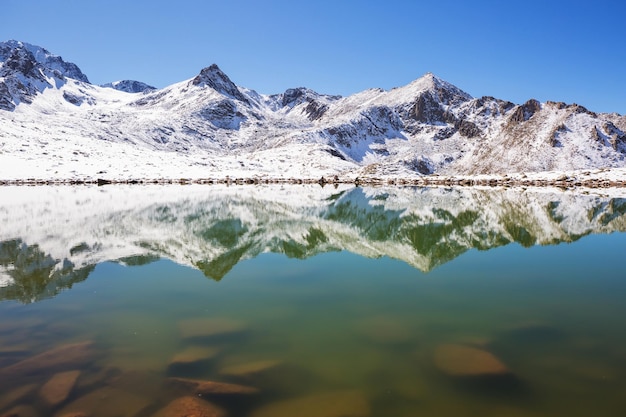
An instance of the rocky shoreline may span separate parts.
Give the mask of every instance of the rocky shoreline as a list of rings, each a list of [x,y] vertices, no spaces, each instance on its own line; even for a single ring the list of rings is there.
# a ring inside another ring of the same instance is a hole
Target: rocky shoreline
[[[549,177],[483,176],[475,177],[433,175],[413,178],[403,177],[345,177],[295,178],[261,177],[235,177],[213,178],[143,178],[121,179],[88,178],[84,179],[39,179],[35,178],[27,179],[0,180],[0,186],[34,186],[57,185],[95,185],[99,186],[120,184],[124,185],[177,184],[181,185],[194,184],[211,185],[215,184],[232,185],[248,185],[287,184],[291,185],[310,184],[328,185],[351,184],[358,186],[407,186],[430,187],[444,186],[517,187],[553,187],[566,189],[577,188],[626,188],[626,179],[589,177],[584,179],[577,176],[561,175],[553,178]]]

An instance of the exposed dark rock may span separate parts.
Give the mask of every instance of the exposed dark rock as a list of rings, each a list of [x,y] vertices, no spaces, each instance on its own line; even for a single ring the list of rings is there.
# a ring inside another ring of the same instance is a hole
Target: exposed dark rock
[[[583,106],[576,103],[573,103],[570,107],[574,112],[579,114],[583,113],[595,117],[598,115],[594,112],[589,111],[588,109]]]
[[[47,50],[43,48],[23,42],[12,40],[4,42],[0,42],[0,61],[5,61],[16,51],[24,51],[28,52],[39,66],[52,74],[57,78],[69,77],[82,82],[89,83],[88,79],[82,72],[77,65],[63,60],[62,57],[52,54]]]
[[[314,100],[310,100],[304,111],[306,112],[309,119],[313,121],[320,119],[325,113],[328,109],[328,105],[324,104],[320,104],[320,103]]]
[[[63,98],[70,103],[78,106],[82,104],[84,99],[83,97],[64,91],[63,94]]]
[[[561,143],[558,138],[560,134],[568,131],[568,130],[564,123],[561,123],[553,129],[549,136],[549,142],[552,147],[557,147],[561,145]]]
[[[335,138],[337,144],[350,148],[353,140],[356,140],[356,129],[351,125],[342,125],[329,128],[326,131],[329,135]]]
[[[455,125],[456,129],[458,129],[459,133],[464,136],[470,138],[476,137],[480,136],[482,132],[474,123],[464,119],[458,121]]]
[[[202,69],[199,75],[192,80],[192,84],[198,86],[207,86],[222,94],[245,103],[250,104],[247,98],[229,78],[226,74],[221,71],[217,65],[214,64],[209,67]]]
[[[65,82],[65,77],[59,69],[59,61],[53,60],[51,66],[46,66],[48,59],[42,56],[37,59],[25,45],[14,41],[0,43],[0,61],[5,61],[0,68],[0,77],[4,78],[0,92],[0,109],[11,111],[20,103],[30,104],[34,96],[45,89],[53,87],[46,77],[50,77],[56,80],[57,84]],[[37,47],[28,46],[32,49]]]
[[[434,167],[431,161],[427,159],[423,158],[415,159],[410,161],[405,164],[408,168],[421,174],[426,175],[432,174],[434,171]]]
[[[6,83],[0,80],[0,110],[12,111],[15,109],[15,105],[13,102],[13,98]]]
[[[343,160],[347,160],[346,159],[340,152],[333,148],[328,148],[324,150],[329,153],[333,156],[339,158]]]
[[[509,122],[520,123],[524,122],[530,119],[535,113],[541,109],[541,105],[536,99],[531,99],[522,105],[518,106],[509,118]]]
[[[537,112],[541,110],[541,104],[535,99],[531,99],[524,103],[522,107],[523,107],[525,114],[525,119],[528,120],[533,115]]]
[[[235,130],[239,129],[242,121],[246,120],[246,118],[242,113],[238,111],[237,106],[230,100],[227,99],[214,103],[209,106],[204,108],[200,113],[201,116],[209,121],[218,128],[224,129]]]
[[[616,127],[611,121],[603,123],[602,129],[608,138],[609,143],[613,149],[617,151],[622,153],[626,152],[626,133]]]
[[[39,70],[40,69],[35,58],[32,53],[22,48],[19,48],[14,50],[6,59],[3,66],[0,70],[0,74],[5,76],[14,73],[18,73],[26,77],[36,79],[40,81],[45,81],[45,79]]]
[[[104,84],[101,86],[107,88],[112,88],[116,90],[121,91],[132,93],[136,93],[147,92],[156,90],[156,87],[154,87],[142,82],[133,80],[122,80],[114,82],[110,83]]]
[[[307,89],[301,87],[299,88],[287,89],[283,94],[281,104],[283,108],[289,106],[293,107],[305,101]]]
[[[433,124],[440,122],[448,123],[452,124],[456,122],[456,117],[451,113],[447,111],[441,106],[440,102],[433,97],[429,92],[425,92],[418,97],[409,111],[409,117],[414,120],[419,122]]]
[[[474,100],[470,107],[470,112],[482,116],[486,117],[490,117],[500,115],[505,113],[514,107],[515,107],[515,104],[508,101],[497,99],[493,97],[489,96],[484,96]]]
[[[564,109],[567,107],[566,103],[562,102],[547,101],[546,104],[546,106],[558,109]]]
[[[368,108],[360,114],[367,119],[373,128],[369,133],[379,135],[385,135],[391,132],[401,130],[403,125],[402,122],[394,110],[386,106],[376,106]]]
[[[286,107],[293,108],[306,102],[306,106],[303,110],[309,120],[314,121],[320,119],[328,109],[328,105],[320,101],[321,95],[309,89],[302,87],[287,89],[283,94],[271,96],[273,100],[279,100],[279,105],[282,107]],[[341,98],[338,96],[322,96],[328,99],[335,100]]]
[[[447,139],[452,136],[457,132],[457,129],[452,127],[446,127],[439,129],[433,138],[436,140],[442,140]]]
[[[602,134],[596,125],[591,130],[591,135],[592,139],[596,141],[596,142],[603,143],[604,141],[603,135]]]

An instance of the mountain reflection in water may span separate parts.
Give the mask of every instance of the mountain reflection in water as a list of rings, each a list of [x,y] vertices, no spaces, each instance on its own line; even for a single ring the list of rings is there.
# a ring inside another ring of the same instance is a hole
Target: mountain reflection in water
[[[367,257],[388,257],[401,260],[425,272],[454,259],[470,249],[486,250],[516,242],[525,247],[575,241],[586,235],[626,230],[626,199],[613,196],[590,195],[547,189],[525,190],[514,189],[436,188],[339,188],[312,186],[265,186],[245,187],[205,186],[118,186],[114,187],[0,187],[0,300],[17,300],[27,303],[51,297],[85,279],[99,262],[113,261],[128,265],[141,265],[163,258],[200,269],[207,277],[220,281],[240,261],[267,252],[281,253],[292,258],[307,258],[324,252],[344,250]]]

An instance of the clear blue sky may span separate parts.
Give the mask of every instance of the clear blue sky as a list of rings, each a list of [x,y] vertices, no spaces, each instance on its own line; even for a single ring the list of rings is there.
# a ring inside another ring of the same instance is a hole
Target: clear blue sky
[[[237,84],[265,93],[279,93],[290,87],[305,86],[323,93],[347,95],[372,87],[390,88],[403,85],[430,71],[475,96],[489,95],[520,103],[532,98],[580,103],[593,111],[626,113],[626,0],[507,0],[497,1],[441,0],[433,1],[387,0],[383,1],[211,0],[140,1],[130,0],[0,0],[1,19],[0,40],[16,39],[42,46],[79,66],[94,83],[99,84],[120,79],[136,79],[160,87],[195,76],[204,67],[216,62]]]

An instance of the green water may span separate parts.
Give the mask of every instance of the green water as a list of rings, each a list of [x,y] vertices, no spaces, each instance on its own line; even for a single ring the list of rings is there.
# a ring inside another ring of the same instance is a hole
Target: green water
[[[601,228],[616,224],[614,231],[566,223],[583,203],[559,196],[537,197],[548,214],[557,206],[572,205],[551,224],[530,219],[511,220],[500,228],[479,219],[485,213],[499,211],[482,203],[453,216],[446,208],[448,222],[411,224],[415,217],[444,210],[427,190],[416,190],[413,199],[428,194],[431,207],[421,201],[409,216],[400,206],[380,207],[378,199],[356,190],[338,198],[321,198],[330,205],[312,217],[333,221],[335,235],[321,222],[297,232],[285,232],[294,221],[290,214],[250,217],[240,198],[227,200],[230,211],[214,211],[197,234],[203,242],[216,240],[221,252],[204,246],[205,259],[198,260],[187,240],[146,231],[147,225],[133,229],[132,239],[138,246],[162,247],[159,256],[122,257],[79,266],[77,238],[96,253],[107,247],[105,238],[96,251],[93,236],[109,236],[121,225],[93,227],[102,234],[63,235],[69,260],[51,269],[45,242],[26,242],[29,233],[6,240],[0,248],[0,264],[14,281],[0,289],[0,414],[21,408],[23,415],[57,416],[80,411],[87,415],[154,416],[175,398],[192,395],[217,406],[229,416],[502,416],[623,416],[626,412],[626,276],[624,269],[626,234],[622,232],[621,200],[580,196],[598,212],[583,218],[598,219]],[[459,346],[488,353],[506,368],[500,373],[450,374],[437,358],[442,346]],[[62,345],[93,341],[89,358],[12,373],[15,365]],[[259,390],[251,394],[199,394],[171,383],[175,377],[239,384]],[[77,369],[81,373],[61,403],[51,405],[42,399],[42,386],[57,373]],[[170,224],[183,217],[177,205],[193,207],[191,196],[167,204],[169,216],[161,216],[158,224]],[[124,216],[154,218],[153,213],[164,214],[163,205],[150,202],[135,209],[124,209]],[[402,242],[416,242],[410,252],[391,257],[386,249]],[[560,224],[560,242],[542,243],[542,233]],[[487,194],[502,206],[524,211],[517,201]],[[189,362],[172,360],[188,350],[205,352]],[[423,263],[425,271],[418,269],[414,255],[441,254]],[[222,198],[206,194],[201,207]],[[216,268],[215,259],[233,258]],[[354,229],[365,231],[356,243]],[[288,213],[307,211],[299,205]],[[277,229],[268,226],[272,221],[283,226]],[[348,236],[341,246],[336,236]],[[576,230],[564,238],[563,230]]]

